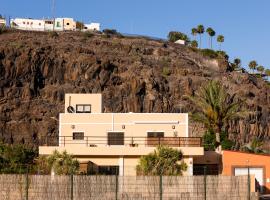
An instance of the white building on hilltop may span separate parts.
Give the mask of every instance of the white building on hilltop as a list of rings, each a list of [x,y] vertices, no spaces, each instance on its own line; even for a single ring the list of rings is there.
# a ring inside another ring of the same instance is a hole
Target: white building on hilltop
[[[55,18],[54,20],[52,19],[40,19],[22,18],[14,18],[16,19],[11,19],[11,27],[17,29],[21,30],[40,31],[75,31],[76,29],[76,21],[73,20],[73,18]]]
[[[84,28],[83,31],[90,31],[91,30],[96,31],[100,31],[100,23],[91,23],[89,24],[84,24]]]
[[[6,26],[6,19],[0,16],[0,27],[5,26]]]

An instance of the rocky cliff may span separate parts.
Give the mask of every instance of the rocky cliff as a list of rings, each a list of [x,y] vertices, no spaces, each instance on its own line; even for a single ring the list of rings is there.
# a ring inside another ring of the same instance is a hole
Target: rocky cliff
[[[0,35],[0,136],[7,142],[27,142],[36,144],[42,136],[58,134],[58,113],[64,111],[64,93],[103,93],[104,112],[188,112],[192,109],[188,102],[184,100],[183,95],[192,95],[203,84],[209,80],[214,79],[221,80],[231,93],[237,93],[238,97],[246,100],[249,109],[257,111],[244,120],[234,122],[228,127],[234,138],[240,143],[248,142],[254,136],[263,137],[267,142],[270,135],[270,87],[261,79],[244,72],[230,72],[228,63],[222,58],[212,59],[195,50],[181,45],[141,38],[132,38],[97,34],[93,35],[80,33],[61,33],[57,35],[50,33],[25,32],[11,31]],[[203,129],[201,125],[192,123],[190,127],[191,135],[200,135]]]

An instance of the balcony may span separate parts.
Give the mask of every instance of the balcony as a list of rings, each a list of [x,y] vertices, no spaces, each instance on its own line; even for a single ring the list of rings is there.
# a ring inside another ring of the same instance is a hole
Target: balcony
[[[114,137],[110,138],[103,136],[85,136],[79,139],[75,139],[71,136],[61,136],[59,137],[46,137],[41,140],[40,146],[59,146],[64,147],[68,146],[77,145],[88,147],[114,146],[118,146],[141,147],[155,147],[161,145],[172,147],[202,147],[202,139],[199,137],[128,137],[120,138]]]

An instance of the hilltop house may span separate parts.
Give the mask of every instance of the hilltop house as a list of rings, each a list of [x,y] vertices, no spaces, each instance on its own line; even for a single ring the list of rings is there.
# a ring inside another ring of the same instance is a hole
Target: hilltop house
[[[56,143],[50,140],[46,141],[46,146],[39,146],[39,155],[48,155],[52,154],[54,150],[62,151],[66,150],[69,153],[74,155],[79,161],[81,170],[90,174],[115,174],[128,176],[129,175],[136,175],[136,166],[140,157],[154,151],[159,144],[166,145],[181,150],[184,156],[184,162],[187,164],[188,168],[184,175],[193,175],[193,157],[204,155],[204,150],[201,142],[201,138],[195,137],[189,137],[188,124],[188,113],[102,113],[102,98],[101,94],[65,94],[65,112],[59,114],[59,137]]]
[[[100,23],[92,23],[88,24],[84,24],[84,28],[83,31],[87,31],[91,30],[100,31]]]
[[[11,27],[17,29],[23,30],[40,31],[54,31],[52,30],[59,31],[72,31],[76,30],[76,22],[72,19],[74,18],[55,18],[54,20],[50,19],[41,19],[21,18],[14,18],[16,19],[11,19]]]

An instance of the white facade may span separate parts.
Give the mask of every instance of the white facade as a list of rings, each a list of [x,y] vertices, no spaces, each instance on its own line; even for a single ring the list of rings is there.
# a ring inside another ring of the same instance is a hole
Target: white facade
[[[177,44],[179,44],[186,45],[186,41],[184,40],[180,40],[180,39],[174,42]]]
[[[13,19],[11,19],[11,27],[17,29],[23,30],[40,31],[51,31],[55,30],[56,31],[66,31],[64,30],[72,31],[76,30],[76,22],[72,19],[74,18],[57,18],[53,20],[51,19],[40,19],[42,20],[37,19],[17,18]]]
[[[44,20],[32,19],[14,18],[16,19],[11,19],[11,27],[14,28],[22,30],[27,30],[40,31],[44,31]]]
[[[83,31],[90,31],[91,30],[100,31],[100,23],[92,23],[88,24],[84,24],[84,27]]]

